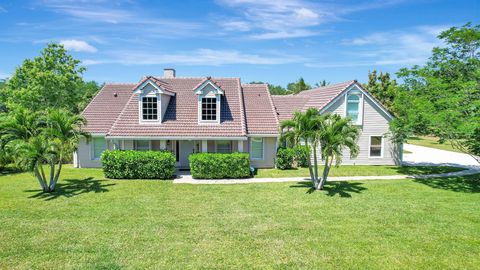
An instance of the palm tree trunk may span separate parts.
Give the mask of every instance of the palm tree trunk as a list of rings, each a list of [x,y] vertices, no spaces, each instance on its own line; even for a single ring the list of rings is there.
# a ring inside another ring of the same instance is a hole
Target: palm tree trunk
[[[44,170],[42,164],[39,165],[40,169],[41,175],[45,184],[45,188],[44,192],[50,192],[49,187],[47,183],[47,182]]]
[[[52,187],[50,187],[52,191],[55,190],[57,182],[58,182],[59,177],[62,167],[62,161],[60,160],[58,164],[57,172],[56,173],[54,179],[53,185],[50,186]]]
[[[39,165],[35,165],[34,171],[37,179],[38,180],[43,192],[47,192],[48,190],[47,185],[45,181],[45,179],[43,179],[39,171],[38,166]]]
[[[316,143],[313,143],[314,163],[314,184],[315,186],[318,185],[318,165],[316,149],[317,147]]]
[[[308,165],[310,177],[312,180],[314,177],[313,171],[311,163],[311,155],[309,155],[308,159],[307,163],[308,161]],[[310,149],[310,148],[308,144],[308,140],[305,140],[305,146],[308,147],[309,151]]]
[[[330,170],[333,162],[333,156],[330,156],[328,161],[328,158],[325,163],[325,166],[323,174],[321,183],[319,187],[320,190],[322,190],[327,180],[329,173]]]
[[[55,170],[55,165],[53,161],[51,161],[49,165],[50,165],[50,173],[49,177],[50,177],[49,184],[50,188],[54,180]]]

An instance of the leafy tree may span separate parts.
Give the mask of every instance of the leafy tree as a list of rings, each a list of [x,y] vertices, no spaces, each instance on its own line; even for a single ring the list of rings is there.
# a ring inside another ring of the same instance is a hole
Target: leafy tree
[[[81,96],[77,103],[76,113],[77,112],[82,112],[101,88],[103,86],[99,86],[97,82],[93,81],[89,81],[84,83],[79,86],[79,93],[81,93]]]
[[[309,171],[313,186],[317,190],[322,189],[328,177],[333,161],[335,161],[335,166],[340,165],[343,155],[343,150],[349,148],[351,157],[355,157],[358,153],[359,149],[357,142],[360,132],[358,128],[351,123],[351,119],[347,118],[343,118],[335,114],[328,114],[320,115],[318,109],[314,108],[310,108],[305,112],[295,112],[292,119],[283,121],[280,125],[281,135],[281,141],[287,141],[293,145],[304,144],[311,147],[313,155],[313,166],[308,158],[308,163]],[[317,149],[321,149],[321,157],[325,162],[324,170],[321,178],[319,178],[318,171],[318,162]]]
[[[469,23],[459,28],[453,27],[443,32],[438,37],[445,43],[445,47],[437,47],[432,50],[432,55],[424,66],[415,66],[409,69],[403,68],[396,74],[405,81],[399,88],[399,92],[394,102],[394,109],[399,117],[392,122],[392,128],[396,137],[402,140],[412,133],[433,135],[439,137],[440,142],[450,141],[455,148],[473,155],[480,155],[480,101],[480,25],[473,26]]]
[[[289,83],[287,86],[288,91],[289,91],[294,94],[297,94],[303,91],[311,89],[311,86],[306,83],[302,77],[300,77],[297,81],[293,83]]]
[[[12,111],[7,118],[0,124],[1,138],[6,143],[18,166],[26,170],[33,172],[44,192],[50,192],[54,191],[62,169],[62,160],[65,155],[70,154],[75,150],[81,137],[88,137],[87,133],[81,131],[81,126],[86,123],[85,119],[64,109],[51,109],[45,112],[35,112],[22,108]],[[44,164],[50,167],[49,179],[44,170]]]
[[[80,65],[80,61],[75,59],[64,49],[63,45],[51,43],[41,51],[41,55],[32,59],[26,59],[21,66],[18,67],[13,75],[7,82],[5,88],[1,90],[0,98],[3,98],[8,108],[18,107],[22,107],[37,111],[49,108],[63,108],[77,114],[85,99],[91,96],[94,89],[99,87],[91,83],[84,84],[82,77],[85,68]]]
[[[393,105],[396,94],[397,85],[396,80],[390,78],[390,73],[381,73],[377,76],[377,71],[373,70],[371,73],[369,70],[368,77],[369,81],[364,86],[373,96],[385,106],[388,110],[393,111]]]
[[[324,87],[330,84],[330,82],[325,81],[327,80],[322,80],[322,81],[315,83],[315,87]]]

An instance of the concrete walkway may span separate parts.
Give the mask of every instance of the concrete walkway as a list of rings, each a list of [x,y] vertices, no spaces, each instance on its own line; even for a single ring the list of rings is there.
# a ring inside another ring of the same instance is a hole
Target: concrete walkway
[[[466,154],[459,153],[420,146],[405,144],[404,149],[413,153],[404,155],[404,166],[449,166],[466,168],[462,171],[441,174],[421,175],[399,175],[377,176],[362,176],[340,177],[329,177],[327,181],[343,181],[376,180],[388,180],[411,179],[422,179],[461,176],[470,175],[480,173],[480,164],[472,157]],[[172,183],[179,184],[235,184],[258,183],[270,183],[291,182],[310,181],[310,179],[305,177],[268,178],[227,179],[193,179],[188,172],[178,172],[179,177]]]
[[[172,182],[175,184],[236,184],[259,183],[270,183],[293,182],[310,181],[310,179],[305,177],[297,177],[275,178],[257,178],[235,179],[194,179],[189,175],[181,175]],[[470,175],[480,173],[480,168],[472,168],[461,171],[441,174],[419,175],[400,175],[378,176],[362,176],[340,177],[329,177],[327,181],[343,181],[378,180],[388,180],[411,179],[421,179],[445,177],[449,177]]]

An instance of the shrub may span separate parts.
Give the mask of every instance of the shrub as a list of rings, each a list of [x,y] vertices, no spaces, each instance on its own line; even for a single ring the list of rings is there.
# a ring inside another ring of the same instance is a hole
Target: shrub
[[[282,170],[295,168],[294,167],[295,155],[295,150],[292,148],[279,148],[277,152],[275,163],[277,168]]]
[[[171,152],[165,151],[156,151],[112,150],[108,150],[103,152],[101,159],[104,173],[106,178],[123,179],[172,179],[176,170],[175,167],[175,157]]]
[[[294,147],[293,148],[295,152],[295,159],[297,163],[298,166],[303,167],[308,167],[308,161],[310,158],[310,151],[308,146],[302,145],[298,145]]]
[[[250,161],[249,154],[245,153],[233,153],[229,154],[217,153],[196,153],[189,156],[190,170],[193,178],[203,179],[238,178],[245,178],[250,176]]]

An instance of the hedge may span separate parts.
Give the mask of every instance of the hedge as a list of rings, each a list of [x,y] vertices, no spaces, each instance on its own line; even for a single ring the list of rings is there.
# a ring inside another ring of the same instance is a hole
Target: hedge
[[[295,159],[299,167],[308,167],[308,161],[310,158],[310,150],[308,146],[302,145],[297,145],[293,147],[293,148],[295,152]]]
[[[106,178],[121,179],[173,179],[175,172],[175,157],[172,152],[164,151],[149,151],[119,150],[108,150],[103,152],[101,159],[104,173]]]
[[[228,154],[222,153],[197,153],[189,155],[190,171],[193,178],[202,179],[240,178],[250,177],[250,158],[248,153],[232,153]]]
[[[290,169],[294,168],[295,154],[295,150],[291,148],[279,148],[277,151],[275,162],[276,167],[281,170]]]

